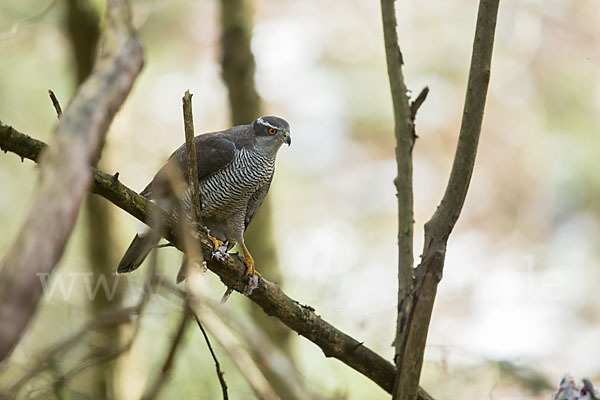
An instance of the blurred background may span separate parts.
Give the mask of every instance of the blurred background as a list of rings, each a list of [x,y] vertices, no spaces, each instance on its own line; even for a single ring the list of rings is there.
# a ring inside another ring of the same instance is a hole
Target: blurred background
[[[527,0],[500,4],[490,87],[478,157],[465,209],[449,242],[444,278],[440,285],[428,339],[422,385],[437,399],[547,399],[565,372],[600,383],[600,299],[596,290],[600,277],[600,63],[600,3],[594,0]],[[395,173],[393,123],[378,2],[365,0],[333,1],[258,0],[244,3],[252,13],[242,18],[256,63],[254,76],[261,107],[249,112],[283,116],[292,126],[293,145],[280,151],[268,205],[259,212],[261,220],[249,230],[259,269],[267,279],[278,281],[288,295],[315,308],[327,320],[391,361],[396,313],[397,273]],[[108,173],[119,172],[122,183],[141,191],[173,150],[184,141],[181,98],[186,88],[192,92],[196,133],[221,130],[246,117],[229,97],[233,83],[223,78],[221,41],[230,13],[222,14],[231,1],[131,0],[134,22],[145,48],[146,66],[109,132],[99,166]],[[418,139],[414,150],[415,212],[415,260],[419,261],[424,225],[443,194],[458,135],[478,2],[453,0],[429,2],[398,2],[399,34],[407,86],[416,94],[427,84],[431,91],[417,117]],[[57,119],[46,92],[51,88],[65,107],[86,73],[84,57],[96,37],[92,25],[102,19],[102,0],[11,0],[0,2],[0,120],[36,138],[49,142]],[[108,276],[129,243],[139,222],[102,199],[87,203],[59,266],[47,284],[46,296],[23,341],[0,371],[0,387],[9,385],[30,369],[44,349],[71,334],[107,306],[136,304],[148,265],[117,282],[114,294],[89,296],[101,276]],[[20,398],[103,398],[138,398],[159,369],[182,306],[166,293],[156,291],[140,321],[141,329],[130,351],[112,363],[93,366],[57,389],[56,376],[77,364],[90,348],[105,349],[131,335],[130,327],[94,333],[20,390]],[[376,385],[336,360],[324,358],[318,347],[257,314],[240,294],[234,294],[217,314],[230,314],[243,326],[262,325],[277,346],[294,362],[306,387],[306,398],[375,399],[389,397]],[[12,154],[0,154],[0,257],[8,250],[25,218],[37,180],[37,166]],[[211,358],[197,328],[190,328],[162,398],[219,398],[220,390]],[[224,348],[213,340],[233,398],[252,398],[253,393]],[[159,271],[174,281],[182,256],[172,248],[158,251]],[[207,297],[218,300],[225,288],[210,272],[202,278]],[[243,344],[245,329],[232,329]]]

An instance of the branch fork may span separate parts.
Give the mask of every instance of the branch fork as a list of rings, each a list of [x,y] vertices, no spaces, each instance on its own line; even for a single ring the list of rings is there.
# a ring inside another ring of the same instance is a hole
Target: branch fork
[[[473,170],[489,81],[493,43],[499,0],[480,0],[468,85],[458,144],[452,169],[445,193],[435,213],[425,225],[425,241],[420,265],[413,269],[413,210],[412,151],[416,137],[415,122],[417,111],[426,99],[429,90],[426,86],[412,102],[408,99],[402,71],[403,59],[396,32],[397,25],[394,0],[381,0],[381,6],[386,56],[394,113],[398,173],[394,182],[398,191],[399,228],[398,241],[399,252],[398,275],[398,308],[395,347],[396,374],[393,393],[394,399],[413,400],[417,395],[427,335],[438,284],[442,278],[447,242],[462,209]]]

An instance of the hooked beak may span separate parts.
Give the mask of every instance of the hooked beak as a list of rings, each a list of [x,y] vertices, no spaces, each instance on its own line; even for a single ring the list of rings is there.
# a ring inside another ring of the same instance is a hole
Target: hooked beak
[[[291,137],[289,131],[287,132],[285,132],[284,137],[284,143],[286,143],[289,147],[291,144]]]

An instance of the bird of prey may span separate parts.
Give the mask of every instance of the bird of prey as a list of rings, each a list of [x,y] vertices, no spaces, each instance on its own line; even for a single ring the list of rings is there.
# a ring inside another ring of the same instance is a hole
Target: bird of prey
[[[243,253],[243,261],[246,267],[246,278],[257,275],[254,266],[254,261],[244,242],[244,232],[267,194],[273,177],[276,156],[283,142],[290,146],[291,140],[289,124],[283,119],[275,116],[266,116],[255,119],[252,124],[238,126],[222,131],[203,134],[195,137],[199,184],[201,199],[201,219],[215,245],[215,250],[219,248],[228,250],[238,243]],[[188,219],[191,212],[191,190],[187,187],[188,177],[186,148],[184,143],[169,158],[168,162],[158,172],[153,179],[140,194],[154,202],[178,219],[179,209],[184,211]],[[137,233],[117,267],[117,273],[126,273],[136,270],[159,241],[159,236],[151,233],[148,229],[142,229]],[[182,197],[178,199],[173,188],[172,172],[176,170],[186,184]]]

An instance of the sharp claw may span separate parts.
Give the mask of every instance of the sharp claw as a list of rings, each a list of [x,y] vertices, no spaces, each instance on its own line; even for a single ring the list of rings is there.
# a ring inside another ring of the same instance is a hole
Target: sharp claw
[[[260,276],[256,273],[254,274],[248,274],[244,279],[245,282],[244,295],[248,296],[251,295],[254,289],[258,288],[258,284]]]
[[[213,258],[217,258],[220,261],[222,261],[228,257],[229,255],[227,252],[227,246],[223,245],[220,246],[220,247],[215,250],[217,251],[212,252],[212,256]]]
[[[209,239],[211,240],[213,244],[213,248],[214,252],[212,253],[219,251],[219,250],[224,244],[222,241],[212,236],[208,228],[204,227],[205,230]]]

